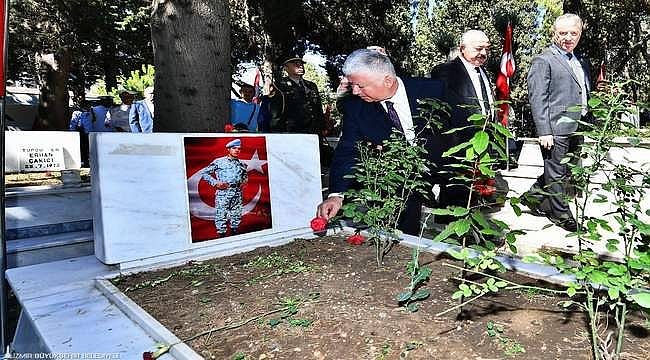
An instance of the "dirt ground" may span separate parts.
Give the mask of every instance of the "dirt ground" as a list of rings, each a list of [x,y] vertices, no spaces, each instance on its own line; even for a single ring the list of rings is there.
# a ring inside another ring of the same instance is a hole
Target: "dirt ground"
[[[325,237],[312,240],[301,240],[276,248],[261,248],[251,252],[199,263],[190,263],[182,267],[132,275],[116,279],[116,285],[148,312],[183,340],[211,329],[220,329],[187,343],[206,359],[374,359],[504,359],[514,357],[532,359],[590,359],[590,343],[584,314],[560,307],[558,303],[565,299],[534,292],[503,292],[466,306],[469,316],[467,320],[456,320],[457,311],[440,317],[435,315],[458,303],[450,297],[457,287],[452,279],[458,273],[442,264],[454,262],[444,257],[421,253],[421,263],[433,269],[432,279],[423,286],[432,293],[429,298],[420,302],[420,311],[409,313],[394,300],[409,282],[405,266],[411,258],[411,249],[397,245],[386,257],[384,267],[378,268],[375,261],[374,248],[370,245],[352,246],[339,237]],[[649,321],[636,313],[629,319],[624,359],[650,359]],[[534,283],[529,279],[516,277],[517,281]]]

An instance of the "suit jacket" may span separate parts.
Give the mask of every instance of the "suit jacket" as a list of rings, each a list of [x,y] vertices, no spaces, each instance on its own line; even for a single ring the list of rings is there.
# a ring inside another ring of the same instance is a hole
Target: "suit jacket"
[[[568,108],[582,104],[582,91],[578,79],[575,74],[562,51],[557,46],[553,45],[533,59],[528,76],[528,95],[533,119],[538,136],[549,135],[557,135],[562,136],[569,135],[577,130],[578,124],[576,120],[581,119],[581,111],[568,111]],[[586,90],[590,91],[589,66],[585,61],[579,59],[585,76]]]
[[[351,95],[343,100],[342,134],[334,153],[334,157],[330,169],[330,192],[340,193],[345,191],[353,186],[353,179],[345,178],[345,175],[353,174],[353,166],[358,162],[358,155],[357,142],[369,142],[375,144],[381,144],[390,137],[393,125],[387,113],[379,102],[366,102],[356,96]],[[407,94],[412,115],[417,134],[424,124],[417,117],[419,110],[418,99],[434,98],[441,99],[443,90],[442,85],[439,81],[422,78],[414,78],[410,79],[402,79]],[[428,152],[428,160],[437,162],[441,154],[448,146],[437,140],[436,135],[427,130],[422,133],[426,138],[425,148]]]
[[[431,77],[444,82],[444,100],[450,107],[449,125],[451,129],[470,125],[466,118],[476,113],[481,114],[481,108],[477,94],[466,68],[460,58],[457,57],[451,61],[438,65],[432,70]],[[467,141],[472,137],[475,131],[474,129],[467,129],[456,134],[461,138],[454,141],[457,143]],[[492,87],[486,83],[490,92]]]
[[[129,122],[132,132],[137,133],[139,132],[144,133],[151,133],[153,130],[153,118],[144,100],[140,100],[133,103],[130,109],[129,116]]]

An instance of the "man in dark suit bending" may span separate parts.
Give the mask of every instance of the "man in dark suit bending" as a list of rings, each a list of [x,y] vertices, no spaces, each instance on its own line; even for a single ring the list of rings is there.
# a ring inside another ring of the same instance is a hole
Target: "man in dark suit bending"
[[[353,180],[344,176],[353,173],[353,167],[358,161],[357,142],[370,143],[379,145],[389,138],[394,128],[403,133],[407,141],[413,141],[421,126],[416,117],[418,113],[417,99],[440,98],[442,94],[441,83],[430,79],[416,78],[403,80],[397,77],[393,66],[389,58],[376,50],[360,49],[349,55],[343,67],[344,78],[353,94],[343,99],[342,135],[335,151],[330,171],[330,195],[318,206],[317,215],[330,219],[337,214],[343,203],[343,193],[353,186]],[[399,228],[407,234],[417,234],[420,228],[421,200],[418,196],[413,196],[407,201],[406,208],[400,220]],[[445,144],[435,139],[432,133],[425,132],[427,137],[426,142],[430,160],[434,162],[446,148]]]

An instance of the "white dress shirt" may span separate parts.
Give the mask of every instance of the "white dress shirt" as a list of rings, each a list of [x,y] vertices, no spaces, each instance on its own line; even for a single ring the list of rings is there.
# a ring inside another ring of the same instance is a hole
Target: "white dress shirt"
[[[469,75],[478,98],[481,109],[483,115],[488,115],[489,109],[485,109],[480,83],[479,76],[475,66],[471,64],[464,59],[463,56],[459,56]],[[488,96],[488,101],[491,107],[493,106],[494,100],[492,96],[491,86],[489,81],[487,77],[482,68],[479,67],[481,75],[485,83]]]
[[[403,83],[401,79],[397,76],[398,87],[397,92],[391,97],[380,102],[384,110],[387,111],[386,101],[392,102],[393,106],[397,113],[406,138],[411,143],[415,138],[415,134],[412,115],[411,112],[407,94]]]

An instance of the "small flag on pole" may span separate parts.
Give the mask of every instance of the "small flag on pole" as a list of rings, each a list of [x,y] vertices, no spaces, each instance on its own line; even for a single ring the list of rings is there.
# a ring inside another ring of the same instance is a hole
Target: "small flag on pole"
[[[515,71],[515,64],[512,51],[512,27],[509,21],[506,28],[504,44],[503,49],[500,66],[500,71],[497,77],[496,83],[497,95],[497,100],[510,100],[510,79],[513,75]],[[498,106],[500,107],[499,116],[503,125],[507,126],[508,122],[509,104],[504,103]]]
[[[602,60],[600,67],[600,69],[599,74],[597,79],[597,83],[599,82],[606,81],[605,63]]]
[[[258,67],[257,69],[256,67],[256,71],[253,84],[254,90],[254,96],[252,102],[258,105],[261,101],[260,97],[261,97],[262,93],[260,84],[261,78],[261,74]]]

